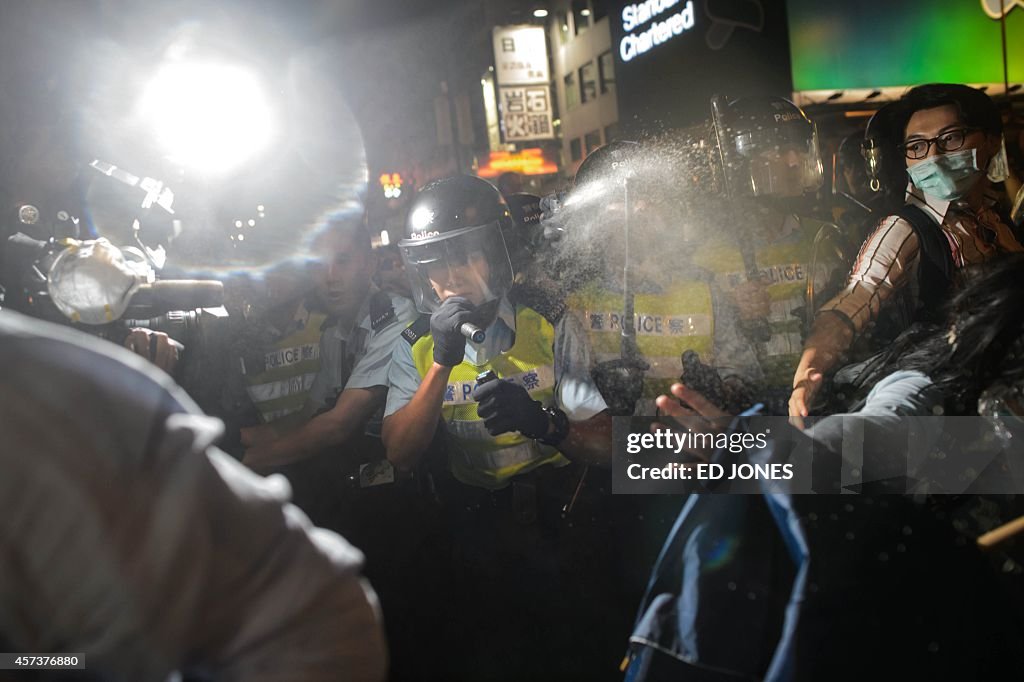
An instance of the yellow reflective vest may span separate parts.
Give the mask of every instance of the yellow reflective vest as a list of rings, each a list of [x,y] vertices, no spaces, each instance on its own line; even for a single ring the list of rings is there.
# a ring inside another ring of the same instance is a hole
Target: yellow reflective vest
[[[524,387],[532,398],[548,406],[555,405],[554,330],[552,324],[531,308],[517,304],[515,314],[516,326],[513,346],[484,365],[475,365],[465,361],[453,369],[450,375],[441,411],[450,435],[448,458],[452,473],[461,483],[491,489],[499,489],[506,486],[512,477],[532,470],[546,464],[563,465],[569,462],[555,449],[513,432],[492,436],[486,430],[472,395],[478,374],[491,370],[502,380],[511,381]],[[412,357],[421,379],[425,377],[433,362],[433,338],[427,333],[412,344]]]
[[[321,327],[327,316],[319,313],[310,313],[302,305],[294,318],[291,332],[274,342],[271,347],[253,357],[241,359],[247,393],[265,423],[271,423],[300,412],[304,406],[320,367],[320,345]]]
[[[768,319],[771,335],[767,343],[758,344],[758,355],[768,387],[789,389],[802,351],[807,318],[807,281],[812,277],[817,291],[815,306],[819,306],[827,300],[822,291],[832,272],[840,263],[833,249],[819,247],[815,273],[811,272],[816,237],[824,224],[818,221],[803,220],[798,229],[775,241],[755,245],[754,258],[761,280],[766,283],[771,308]],[[702,244],[693,254],[694,262],[713,273],[717,284],[725,293],[731,293],[736,286],[748,279],[742,255],[735,243],[723,239]]]
[[[682,368],[680,355],[687,350],[695,350],[704,362],[713,363],[714,314],[710,287],[703,281],[675,283],[659,293],[636,293],[634,299],[636,341],[641,357],[651,366],[645,376],[643,397],[649,399],[668,393],[670,385],[679,380]],[[623,310],[623,294],[593,284],[570,296],[569,306],[581,319],[597,363],[620,357]]]

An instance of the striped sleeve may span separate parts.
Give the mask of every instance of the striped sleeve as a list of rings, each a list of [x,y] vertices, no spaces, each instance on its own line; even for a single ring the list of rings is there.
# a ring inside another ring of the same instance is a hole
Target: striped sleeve
[[[858,334],[868,323],[875,319],[885,302],[909,283],[911,273],[915,270],[920,251],[918,238],[909,223],[896,216],[889,216],[882,220],[862,246],[843,290],[834,298],[822,306],[819,312],[830,311],[837,312],[849,320]]]

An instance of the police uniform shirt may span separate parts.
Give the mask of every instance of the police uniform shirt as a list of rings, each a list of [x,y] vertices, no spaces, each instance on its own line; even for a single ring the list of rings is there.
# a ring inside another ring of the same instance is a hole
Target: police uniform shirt
[[[343,329],[341,325],[327,322],[320,341],[321,368],[310,392],[310,399],[315,408],[332,407],[337,394],[345,388],[368,388],[388,385],[388,372],[393,350],[403,330],[417,318],[417,312],[411,300],[398,295],[387,293],[372,285],[356,318],[360,321],[353,328]]]
[[[582,326],[573,314],[566,314],[555,324],[554,359],[556,402],[572,422],[585,421],[608,408],[590,375],[591,353]],[[421,383],[421,379],[414,362],[411,345],[403,342],[395,345],[388,377],[389,390],[385,412],[386,417],[398,411],[410,401]],[[512,348],[515,332],[515,309],[503,296],[495,320],[485,331],[487,339],[481,344],[466,343],[466,360],[474,364],[483,363]]]

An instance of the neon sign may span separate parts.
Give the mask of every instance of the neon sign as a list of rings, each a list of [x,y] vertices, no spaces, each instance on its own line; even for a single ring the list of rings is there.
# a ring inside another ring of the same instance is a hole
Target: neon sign
[[[622,9],[622,25],[626,34],[620,42],[619,50],[622,62],[628,62],[690,29],[695,25],[695,18],[693,0],[688,0],[682,10],[673,14],[663,21],[656,20],[659,16],[679,4],[680,0],[646,0],[641,3],[628,5]],[[652,22],[649,28],[639,33],[632,32],[647,23]]]
[[[491,152],[487,164],[479,167],[476,173],[481,177],[488,178],[497,176],[505,172],[517,172],[523,175],[541,175],[557,173],[558,169],[557,165],[544,157],[542,148],[527,148],[515,153],[505,152]]]

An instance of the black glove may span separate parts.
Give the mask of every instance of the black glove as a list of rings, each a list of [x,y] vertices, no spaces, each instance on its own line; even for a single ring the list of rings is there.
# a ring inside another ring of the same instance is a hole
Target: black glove
[[[542,438],[548,433],[551,422],[549,414],[545,412],[541,403],[532,399],[525,388],[517,384],[501,380],[495,380],[477,385],[473,392],[473,397],[478,403],[478,415],[483,419],[488,432],[493,436],[512,431],[517,431],[527,438],[536,439]]]
[[[430,318],[430,331],[434,343],[433,356],[434,360],[437,364],[449,367],[455,367],[464,360],[466,339],[461,333],[460,328],[462,324],[473,320],[475,307],[468,299],[461,297],[450,297],[443,302]]]
[[[725,381],[714,367],[703,363],[695,351],[687,350],[681,356],[683,371],[680,377],[680,382],[703,395],[711,402],[730,414],[739,414],[749,408],[755,402],[747,386],[743,382],[733,379]]]

